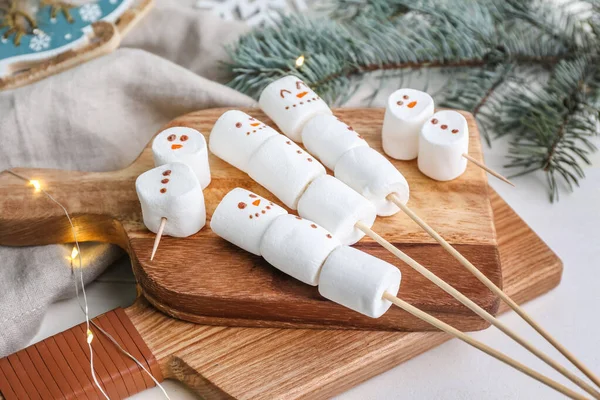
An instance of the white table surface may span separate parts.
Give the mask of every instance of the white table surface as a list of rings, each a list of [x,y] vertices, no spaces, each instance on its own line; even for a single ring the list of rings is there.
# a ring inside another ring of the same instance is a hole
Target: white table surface
[[[513,188],[490,177],[490,184],[561,258],[565,266],[562,284],[551,292],[527,304],[525,309],[593,370],[600,374],[600,253],[600,154],[593,155],[593,165],[585,169],[587,177],[574,194],[561,194],[560,202],[554,204],[548,203],[543,175],[532,175],[515,179],[517,187]],[[452,340],[337,396],[341,400],[400,399],[556,399],[563,397],[544,386],[457,340]],[[135,297],[134,280],[128,259],[124,259],[87,287],[91,315],[98,315],[119,306],[125,307],[131,304]],[[472,334],[475,338],[503,351],[563,383],[573,388],[572,384],[493,328]],[[36,342],[84,321],[75,299],[57,303],[50,308],[37,335],[32,342]],[[564,360],[513,313],[501,316],[502,321],[559,360]],[[485,148],[486,163],[493,168],[507,174],[511,172],[502,169],[506,147],[503,141],[495,141],[493,149]],[[194,395],[179,383],[167,381],[164,385],[171,399],[195,399]],[[153,388],[131,398],[138,400],[163,398],[159,388]]]

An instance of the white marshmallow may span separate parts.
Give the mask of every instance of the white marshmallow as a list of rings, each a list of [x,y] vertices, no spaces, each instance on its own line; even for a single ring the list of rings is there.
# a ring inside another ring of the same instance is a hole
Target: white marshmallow
[[[372,226],[376,217],[376,210],[373,204],[341,181],[329,175],[323,175],[312,182],[301,197],[298,203],[298,213],[302,217],[316,222],[332,233],[343,244],[350,245],[359,241],[365,234],[354,225],[358,222],[362,222],[368,226]]]
[[[268,228],[262,240],[260,248],[262,255],[269,263],[285,273],[307,284],[315,286],[318,284],[320,272],[324,262],[333,250],[342,244],[327,231],[313,222],[300,217],[288,214],[278,217]]]
[[[273,129],[249,115],[239,110],[230,110],[221,115],[214,125],[209,138],[209,147],[211,152],[223,160],[241,170],[247,173],[247,165],[251,157],[261,145],[265,143],[268,138],[280,134]]]
[[[403,88],[396,91],[389,96],[385,113],[382,131],[382,142],[385,153],[392,158],[403,160],[411,160],[417,157],[418,153],[419,139],[419,134],[424,123],[430,119],[434,112],[434,102],[431,96],[424,92],[412,89]]]
[[[151,231],[156,233],[163,217],[168,219],[164,229],[164,234],[175,237],[186,237],[196,233],[206,224],[206,214],[204,198],[201,187],[196,176],[190,167],[182,163],[170,163],[155,168],[145,172],[136,179],[136,189],[141,205],[144,225]]]
[[[324,101],[303,82],[299,78],[290,75],[279,79],[269,84],[262,92],[260,96],[259,103],[261,108],[277,125],[283,133],[295,141],[302,142],[301,133],[304,126],[313,116],[320,114],[331,114],[332,112]]]
[[[302,140],[308,151],[316,157],[328,168],[333,170],[341,156],[350,149],[361,146],[368,146],[367,142],[356,132],[349,126],[342,122],[332,115],[318,115],[309,120],[302,131]]]
[[[240,188],[235,188],[226,195],[218,205],[213,214],[210,223],[210,227],[215,234],[241,248],[256,255],[261,255],[260,245],[266,231],[276,218],[287,213],[284,209],[270,201],[247,190]]]
[[[346,246],[341,246],[334,250],[324,263],[319,280],[319,293],[326,298],[372,318],[378,318],[386,312],[393,303],[382,298],[384,291],[396,296],[400,287],[401,277],[400,269],[386,262],[354,248]]]
[[[391,216],[400,210],[393,202],[386,198],[391,194],[396,194],[403,204],[407,203],[409,196],[409,187],[405,178],[387,158],[375,150],[369,147],[356,147],[346,152],[337,163],[335,169],[335,176],[374,204],[379,216]]]
[[[271,138],[260,147],[252,157],[248,165],[248,173],[250,177],[270,191],[287,206],[292,209],[296,209],[299,198],[309,184],[316,178],[325,174],[325,169],[314,157],[303,150],[288,138],[281,134]]]
[[[436,113],[426,122],[421,131],[419,145],[418,166],[421,172],[431,178],[440,181],[447,181],[459,177],[466,170],[467,160],[461,155],[468,153],[469,138],[468,125],[465,117],[455,111],[445,110]]]
[[[210,183],[211,179],[210,169],[208,159],[208,151],[205,138],[200,132],[194,129],[186,127],[173,127],[165,130],[158,134],[153,141],[152,149],[155,166],[158,166],[174,162],[180,162],[186,164],[193,170],[197,177],[202,189],[206,188]]]

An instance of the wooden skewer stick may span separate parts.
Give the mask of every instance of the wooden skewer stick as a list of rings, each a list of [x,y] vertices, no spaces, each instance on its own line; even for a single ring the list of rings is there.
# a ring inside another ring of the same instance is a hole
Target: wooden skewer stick
[[[483,169],[490,174],[514,187],[516,186],[510,181],[506,178],[488,167],[474,158],[463,152],[462,156],[468,160],[472,162],[479,167]]]
[[[500,330],[516,342],[583,389],[595,398],[600,400],[600,394],[590,385],[542,352],[516,333],[503,323],[485,310],[459,291],[413,259],[384,239],[362,222],[358,222],[355,226],[397,257],[461,303],[467,307],[476,314]]]
[[[390,301],[403,310],[445,332],[474,347],[504,363],[540,382],[573,399],[586,399],[584,396],[566,387],[511,358],[505,354],[492,348],[485,344],[469,336],[457,329],[445,323],[434,317],[387,292],[384,292],[383,298]]]
[[[151,261],[152,261],[154,257],[156,252],[163,233],[163,231],[167,221],[167,218],[163,217],[162,216],[161,221],[155,239],[151,255]]]
[[[408,216],[422,228],[479,280],[495,294],[497,295],[513,310],[563,355],[584,374],[600,388],[600,379],[576,357],[533,319],[529,314],[488,278],[430,226],[417,215],[412,210],[402,203],[396,195],[393,194],[387,197],[395,204]]]

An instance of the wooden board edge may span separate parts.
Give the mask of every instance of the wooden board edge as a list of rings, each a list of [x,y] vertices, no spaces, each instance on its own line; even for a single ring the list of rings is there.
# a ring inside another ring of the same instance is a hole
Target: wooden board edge
[[[324,376],[309,376],[290,391],[285,398],[304,399],[325,399],[345,391],[363,382],[451,339],[449,335],[439,332],[381,332],[381,334],[392,335],[398,338],[385,347],[375,349],[367,354],[357,358],[351,364],[329,372]],[[525,290],[519,285],[514,284],[522,277],[517,274],[514,278],[509,274],[505,290],[513,299],[521,304],[533,299],[554,289],[560,282],[563,269],[562,262],[498,195],[495,191],[491,190],[490,194],[496,217],[503,218],[507,221],[516,219],[523,224],[519,228],[527,234],[527,238],[532,239],[547,252],[546,256],[547,262],[540,272],[529,278],[529,284],[534,285]],[[502,249],[507,244],[502,235],[507,232],[501,229],[499,237],[500,251],[500,257],[510,266],[510,256],[515,255]],[[228,390],[232,388],[212,382],[213,387],[228,396],[235,397],[235,393]],[[508,311],[506,306],[501,306],[499,311],[504,312]],[[265,392],[259,398],[269,398]],[[517,269],[512,264],[512,273]],[[206,379],[205,385],[212,383]]]

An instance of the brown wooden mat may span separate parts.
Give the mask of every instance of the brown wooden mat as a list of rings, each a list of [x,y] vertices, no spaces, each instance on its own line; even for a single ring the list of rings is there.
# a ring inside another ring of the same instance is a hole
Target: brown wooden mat
[[[40,399],[103,399],[104,397],[93,381],[90,366],[90,354],[86,343],[87,333],[86,324],[82,323],[70,329],[31,346],[0,360],[0,394],[7,400]],[[95,337],[92,343],[96,376],[103,389],[111,399],[123,399],[155,386],[154,382],[133,360],[119,350],[109,339],[93,326],[90,327]],[[112,336],[124,349],[138,359],[158,380],[162,382],[162,374],[157,361],[124,311],[119,308],[92,320]]]

